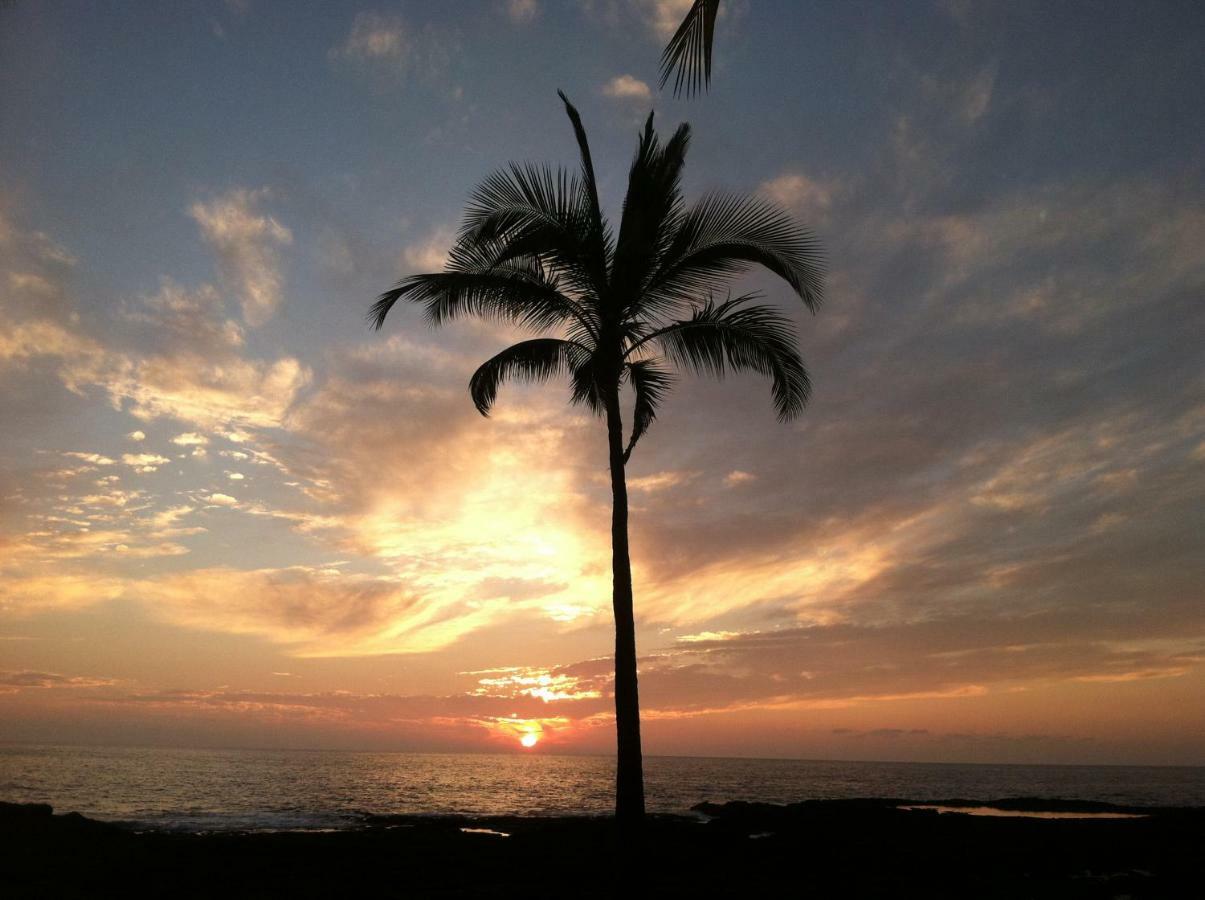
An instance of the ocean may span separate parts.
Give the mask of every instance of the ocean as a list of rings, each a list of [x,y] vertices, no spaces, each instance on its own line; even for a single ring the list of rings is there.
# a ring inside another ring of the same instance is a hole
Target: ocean
[[[58,812],[77,812],[96,819],[129,823],[139,828],[195,831],[336,829],[354,827],[361,814],[569,815],[609,813],[613,802],[614,758],[589,756],[442,754],[268,750],[202,750],[0,745],[0,801],[51,803]],[[647,803],[651,812],[685,813],[701,801],[793,802],[809,799],[888,797],[927,801],[956,798],[978,800],[1031,797],[1102,801],[1130,805],[1205,806],[1205,767],[1050,766],[652,757],[645,760]]]

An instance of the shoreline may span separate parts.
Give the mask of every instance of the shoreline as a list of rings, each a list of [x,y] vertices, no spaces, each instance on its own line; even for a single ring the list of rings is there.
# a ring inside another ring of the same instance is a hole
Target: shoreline
[[[0,852],[11,897],[198,896],[312,897],[369,894],[455,897],[612,896],[636,891],[663,896],[739,896],[817,890],[822,896],[1131,897],[1190,897],[1202,882],[1201,848],[1205,846],[1205,807],[1130,807],[1084,801],[1005,798],[989,802],[954,798],[940,805],[1132,815],[1136,818],[1071,818],[995,817],[899,808],[907,799],[821,800],[785,805],[739,802],[698,804],[693,816],[653,815],[636,841],[619,834],[610,816],[363,816],[357,826],[333,831],[217,832],[138,831],[71,813],[56,814],[46,805],[0,804]]]
[[[932,799],[870,797],[862,798],[829,798],[779,803],[756,801],[701,801],[684,812],[649,810],[648,817],[661,821],[705,824],[717,818],[731,819],[753,813],[766,819],[804,812],[864,810],[949,814],[983,817],[1090,821],[1104,819],[1131,819],[1173,815],[1205,815],[1205,806],[1124,804],[1105,801],[1036,797],[1011,797],[982,800],[959,797]],[[105,818],[75,811],[57,812],[51,803],[12,802],[0,800],[0,823],[49,817],[53,821],[73,821],[140,834],[202,835],[228,835],[338,833],[428,824],[543,823],[607,821],[613,813],[587,810],[548,812],[438,812],[428,811],[387,813],[352,811],[336,817],[299,813],[292,817],[294,825],[265,816],[246,815],[232,821],[187,825],[175,820]]]

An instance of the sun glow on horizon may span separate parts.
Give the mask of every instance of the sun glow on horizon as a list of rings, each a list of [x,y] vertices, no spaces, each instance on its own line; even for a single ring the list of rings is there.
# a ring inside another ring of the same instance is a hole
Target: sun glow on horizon
[[[492,736],[502,744],[513,748],[516,741],[523,749],[531,749],[547,739],[558,745],[567,737],[571,739],[573,732],[570,719],[563,716],[544,718],[521,718],[513,714],[508,717],[498,717],[477,721],[492,732]]]

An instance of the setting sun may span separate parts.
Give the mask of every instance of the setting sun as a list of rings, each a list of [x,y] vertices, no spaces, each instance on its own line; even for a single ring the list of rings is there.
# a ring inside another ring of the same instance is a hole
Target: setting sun
[[[526,748],[532,748],[537,744],[539,739],[537,734],[533,733],[527,733],[520,738],[521,745]]]

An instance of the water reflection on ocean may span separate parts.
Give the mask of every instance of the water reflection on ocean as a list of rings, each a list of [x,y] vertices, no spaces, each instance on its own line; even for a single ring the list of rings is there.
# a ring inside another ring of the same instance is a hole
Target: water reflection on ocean
[[[0,801],[51,803],[59,812],[74,811],[105,820],[133,822],[146,827],[194,830],[336,828],[354,824],[359,813],[568,814],[609,812],[613,803],[614,760],[607,757],[531,755],[425,754],[318,751],[189,750],[23,746],[0,746]],[[923,801],[956,798],[983,800],[1007,797],[1043,797],[1140,805],[1205,805],[1205,767],[1165,767],[985,765],[654,757],[645,760],[649,810],[682,813],[703,800],[788,802],[821,798],[894,797]]]

